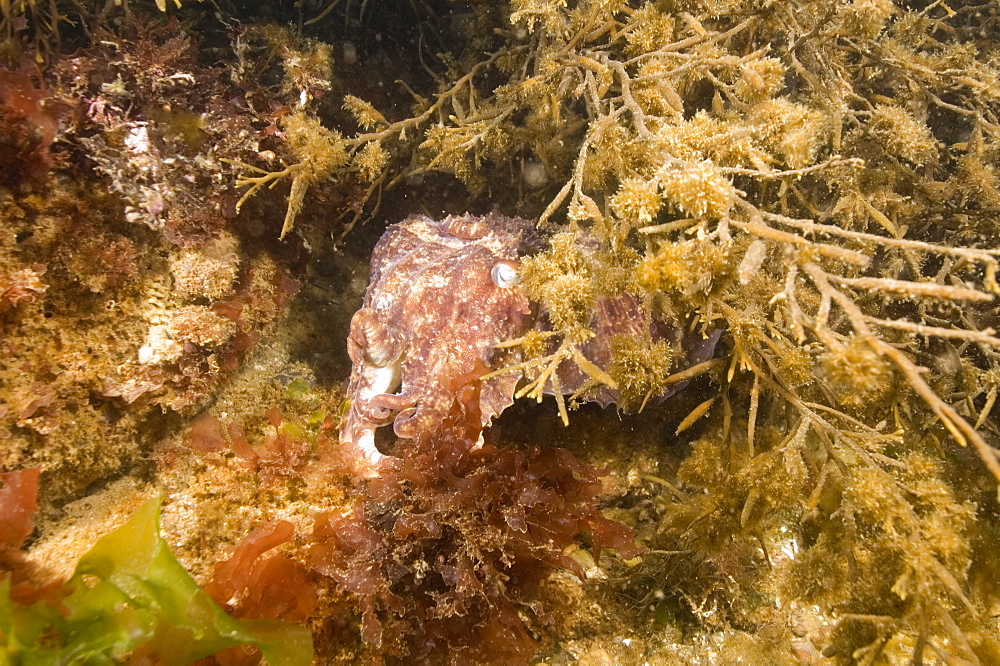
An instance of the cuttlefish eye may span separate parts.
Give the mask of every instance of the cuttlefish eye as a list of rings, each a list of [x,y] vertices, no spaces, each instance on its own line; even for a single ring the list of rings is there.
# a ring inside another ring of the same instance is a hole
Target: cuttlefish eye
[[[520,276],[517,270],[517,262],[508,260],[503,260],[496,263],[491,270],[491,276],[495,285],[501,288],[510,288],[520,283]]]

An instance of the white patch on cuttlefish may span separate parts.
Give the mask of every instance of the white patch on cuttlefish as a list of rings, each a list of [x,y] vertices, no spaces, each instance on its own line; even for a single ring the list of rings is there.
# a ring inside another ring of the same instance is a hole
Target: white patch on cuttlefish
[[[365,402],[369,401],[377,395],[394,393],[401,383],[402,363],[398,361],[382,367],[366,365],[361,369],[362,376],[364,380],[361,384],[359,399]]]
[[[376,465],[386,456],[376,449],[375,440],[375,428],[364,428],[356,439],[356,443],[370,463]]]
[[[401,386],[402,363],[398,361],[383,367],[366,365],[361,368],[361,372],[364,379],[359,395],[359,401],[369,402],[378,395],[394,393]],[[363,428],[354,441],[371,466],[375,466],[386,456],[377,449],[375,443],[375,428]]]

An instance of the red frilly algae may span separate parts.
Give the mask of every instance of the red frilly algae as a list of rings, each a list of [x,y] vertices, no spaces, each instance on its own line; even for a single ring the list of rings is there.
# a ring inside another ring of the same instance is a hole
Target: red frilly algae
[[[379,477],[362,481],[350,511],[320,516],[309,538],[310,565],[359,600],[362,639],[379,646],[382,653],[435,663],[528,663],[537,646],[524,614],[545,625],[546,612],[535,597],[539,584],[552,570],[565,569],[584,577],[579,564],[564,550],[588,538],[595,552],[612,547],[624,558],[632,558],[646,550],[635,543],[633,530],[602,515],[598,507],[603,472],[579,461],[567,449],[518,450],[476,445],[480,429],[478,381],[456,389],[453,409],[434,432],[398,442],[395,455],[382,461]]]
[[[585,578],[581,564],[567,553],[584,544],[596,554],[610,548],[627,560],[644,552],[631,529],[604,516],[599,507],[604,471],[578,461],[566,448],[518,449],[476,443],[481,429],[478,375],[455,379],[452,407],[434,431],[397,442],[394,455],[384,458],[378,478],[353,478],[355,451],[336,442],[335,419],[312,416],[313,424],[303,426],[274,407],[265,415],[273,427],[262,444],[250,444],[242,428],[205,414],[197,419],[188,442],[217,469],[230,464],[244,483],[259,484],[262,493],[282,494],[292,480],[301,480],[309,496],[342,480],[346,496],[332,508],[302,522],[272,520],[243,539],[229,559],[217,565],[206,590],[236,616],[306,622],[315,630],[318,654],[341,649],[355,636],[389,663],[526,664],[535,655],[551,620],[551,610],[541,601],[540,586],[550,574],[561,569]]]

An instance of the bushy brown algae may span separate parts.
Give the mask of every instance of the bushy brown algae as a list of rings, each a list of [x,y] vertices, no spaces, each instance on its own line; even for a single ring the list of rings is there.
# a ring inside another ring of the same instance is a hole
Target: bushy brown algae
[[[999,466],[995,404],[1000,384],[995,237],[999,237],[1000,20],[992,3],[780,2],[717,0],[512,0],[509,4],[461,3],[476,20],[450,55],[419,51],[429,75],[403,104],[380,106],[374,87],[337,80],[328,45],[273,26],[234,32],[229,79],[191,60],[190,43],[126,25],[93,47],[122,51],[67,59],[53,70],[61,91],[89,105],[63,126],[118,197],[119,218],[102,233],[120,261],[102,272],[52,243],[65,224],[29,195],[4,209],[10,232],[1,238],[0,317],[16,355],[73,319],[68,294],[103,294],[118,303],[166,303],[102,325],[115,331],[95,348],[118,366],[143,350],[174,370],[176,343],[210,347],[233,337],[240,280],[257,280],[253,330],[266,331],[282,309],[279,265],[249,246],[264,236],[297,235],[314,241],[330,232],[352,244],[354,223],[377,210],[406,213],[383,203],[391,191],[431,201],[444,171],[463,181],[471,199],[434,206],[498,206],[558,228],[543,251],[523,261],[524,286],[547,314],[553,330],[515,341],[532,382],[522,394],[539,398],[561,363],[574,362],[596,383],[614,384],[646,423],[663,422],[611,456],[614,515],[631,523],[652,552],[634,567],[614,566],[612,582],[582,588],[608,610],[634,602],[629,630],[589,618],[578,589],[556,576],[549,594],[564,601],[560,629],[602,628],[605,647],[566,634],[562,649],[580,659],[865,663],[1000,662],[997,524]],[[131,402],[116,407],[110,447],[32,448],[73,404],[81,440],[101,441],[108,397],[34,367],[3,389],[35,402],[6,402],[5,423],[37,460],[70,469],[83,451],[96,451],[87,468],[94,480],[117,470],[111,450],[135,457],[132,432],[147,431]],[[587,368],[579,353],[596,298],[623,291],[637,296],[650,316],[724,331],[718,358],[670,377],[670,359],[680,351],[650,340],[617,339],[609,368]],[[51,57],[63,36],[46,8],[21,2],[3,13],[4,54]],[[134,376],[133,391],[181,411],[220,393],[220,384],[199,379],[211,365],[208,350],[201,370],[178,364],[179,395]],[[184,108],[202,85],[248,104]],[[661,405],[646,403],[661,387],[700,375],[698,384]],[[227,278],[203,288],[218,308],[197,299],[199,276],[216,265]],[[248,524],[206,528],[233,544]],[[430,26],[455,19],[454,6],[424,18]],[[45,27],[27,44],[22,15]],[[32,456],[10,452],[2,464],[22,467]],[[629,650],[610,639],[616,631],[640,642]],[[29,115],[6,115],[17,128],[32,125]],[[77,335],[62,332],[62,343],[83,350]],[[207,191],[217,207],[209,216],[200,205]],[[550,423],[537,441],[560,441]],[[253,82],[254,64],[273,78]],[[603,455],[597,443],[577,455]]]
[[[815,645],[829,657],[866,662],[929,654],[992,661],[998,643],[982,599],[972,600],[966,577],[979,540],[973,519],[992,520],[1000,474],[990,414],[996,395],[996,279],[995,220],[997,114],[996,17],[987,5],[906,10],[887,2],[751,4],[727,3],[523,2],[512,2],[511,27],[497,63],[507,79],[500,88],[447,94],[476,100],[474,109],[449,116],[424,142],[431,161],[473,185],[499,153],[521,152],[543,163],[554,182],[542,221],[562,216],[592,228],[610,247],[637,241],[645,252],[635,272],[639,290],[655,312],[697,312],[702,320],[725,328],[729,354],[691,455],[667,484],[655,542],[668,552],[693,550],[735,581],[738,596],[712,602],[712,586],[693,595],[690,581],[674,581],[693,611],[748,627],[762,607],[754,598],[811,603],[837,627]],[[536,280],[535,259],[524,274],[559,330],[573,327],[598,284],[580,270]],[[573,276],[582,284],[563,296],[555,287]],[[808,563],[839,562],[817,578]],[[741,558],[739,577],[727,569]],[[781,591],[763,591],[777,578]]]
[[[827,595],[814,611],[837,625],[830,637],[812,639],[825,656],[865,662],[935,654],[974,661],[995,659],[996,631],[986,619],[994,602],[974,599],[967,576],[982,524],[991,525],[1000,475],[990,414],[996,395],[996,215],[997,82],[995,10],[975,4],[910,10],[876,0],[829,6],[821,3],[531,2],[514,1],[503,43],[486,61],[505,81],[490,90],[462,78],[438,97],[452,102],[421,146],[429,168],[448,169],[472,187],[504,177],[504,154],[540,161],[553,180],[541,222],[562,217],[587,226],[611,248],[637,243],[644,251],[631,286],[655,312],[697,314],[726,331],[728,358],[716,374],[721,388],[676,479],[668,479],[656,537],[666,551],[696,550],[736,585],[722,601],[711,588],[683,594],[692,611],[749,626],[770,578],[788,581],[762,597],[781,607]],[[543,256],[526,262],[524,280],[571,346],[581,344],[585,309],[601,286],[590,271],[557,259],[554,274]],[[808,562],[840,562],[811,583]],[[740,559],[740,577],[727,570]]]

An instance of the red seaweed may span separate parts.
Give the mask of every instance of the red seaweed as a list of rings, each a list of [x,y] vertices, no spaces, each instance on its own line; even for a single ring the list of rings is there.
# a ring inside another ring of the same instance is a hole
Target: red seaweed
[[[33,528],[32,517],[37,507],[36,499],[40,467],[35,467],[7,473],[0,473],[0,549],[19,549],[30,534]]]
[[[475,445],[480,426],[478,382],[472,382],[453,392],[457,396],[453,409],[433,433],[396,443],[395,457],[385,459],[378,477],[367,479],[356,488],[357,499],[349,513],[320,515],[310,536],[309,561],[314,570],[333,579],[339,588],[355,597],[361,613],[361,638],[404,663],[493,664],[527,664],[534,655],[537,645],[522,616],[534,617],[533,625],[544,624],[544,615],[534,599],[541,582],[555,569],[568,569],[583,577],[579,563],[564,554],[565,547],[589,540],[596,552],[612,547],[627,559],[642,553],[631,529],[602,515],[598,507],[603,472],[579,461],[566,449],[518,450]]]
[[[7,182],[17,182],[26,178],[39,179],[47,173],[50,167],[49,149],[54,141],[58,130],[61,107],[52,103],[44,86],[35,87],[35,78],[22,72],[0,69],[0,163],[4,163],[2,178]]]
[[[294,526],[289,521],[274,521],[256,529],[241,540],[230,559],[216,564],[212,579],[204,588],[216,602],[234,612],[235,617],[244,618],[301,621],[308,617],[316,600],[316,592],[302,566],[282,554],[260,559],[264,553],[290,540],[294,535]]]
[[[0,473],[0,579],[11,576],[11,597],[14,602],[24,605],[30,605],[44,600],[54,607],[58,607],[60,601],[66,592],[62,582],[58,581],[39,586],[31,580],[22,547],[34,529],[32,517],[37,508],[37,495],[40,472],[39,466],[6,473]]]
[[[191,429],[188,436],[188,446],[202,454],[221,451],[228,447],[222,424],[220,420],[212,414],[205,412],[195,417],[192,422]]]

